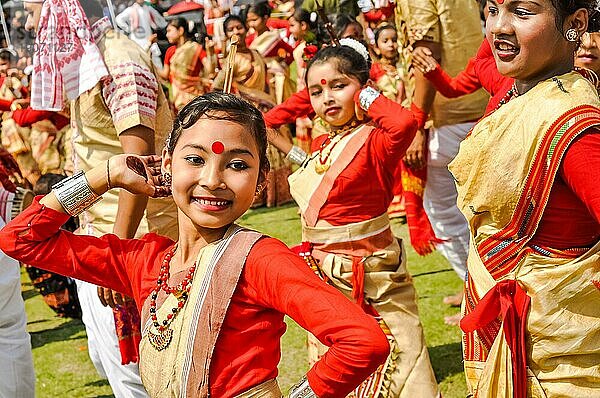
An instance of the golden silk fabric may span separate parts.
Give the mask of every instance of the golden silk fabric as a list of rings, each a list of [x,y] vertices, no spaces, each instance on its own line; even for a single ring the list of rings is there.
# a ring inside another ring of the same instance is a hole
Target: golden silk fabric
[[[405,81],[408,100],[412,100],[414,92],[414,83],[412,79],[410,47],[416,42],[421,40],[441,43],[441,67],[453,77],[465,68],[470,57],[475,55],[483,39],[482,27],[480,19],[478,3],[472,0],[398,0],[396,10],[396,23],[399,28],[399,40],[404,70]],[[436,95],[432,110],[432,117],[435,127],[456,124],[476,120],[482,116],[489,97],[482,89],[476,92],[456,99],[447,99],[440,95]]]
[[[449,167],[457,181],[458,205],[469,223],[471,234],[471,247],[468,260],[468,277],[463,312],[468,315],[482,298],[500,281],[515,280],[531,299],[526,322],[527,395],[531,397],[582,397],[596,395],[600,388],[600,369],[597,362],[600,357],[600,290],[594,282],[600,280],[600,243],[588,250],[557,251],[528,245],[540,221],[563,155],[571,141],[588,128],[600,124],[600,102],[593,86],[578,73],[569,73],[540,83],[525,94],[515,98],[482,120],[462,144],[458,155]],[[501,320],[497,319],[488,326],[464,335],[465,370],[470,391],[480,398],[512,397],[514,393],[512,360],[514,354],[509,348]]]
[[[202,68],[200,70],[200,74],[196,76],[192,75],[198,64],[201,63],[200,55],[203,49],[200,44],[190,40],[178,47],[171,58],[170,69],[174,105],[178,110],[182,108],[193,99],[198,96],[204,94],[204,90],[201,82]]]

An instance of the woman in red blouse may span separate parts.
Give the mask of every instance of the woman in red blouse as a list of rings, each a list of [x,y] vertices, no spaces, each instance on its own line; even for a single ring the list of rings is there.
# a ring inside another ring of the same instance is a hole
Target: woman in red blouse
[[[388,342],[375,321],[333,288],[324,284],[280,241],[237,226],[234,221],[250,207],[255,195],[262,189],[269,166],[266,156],[266,134],[260,111],[230,94],[211,93],[195,99],[180,112],[161,159],[157,156],[118,155],[84,174],[78,174],[54,187],[53,192],[41,198],[0,232],[0,248],[9,255],[24,262],[104,286],[134,297],[143,317],[143,335],[140,347],[140,373],[145,387],[151,396],[226,397],[249,396],[282,397],[275,380],[280,356],[280,338],[285,330],[284,315],[288,314],[330,348],[323,358],[315,364],[293,390],[291,396],[343,397],[379,366],[390,352]],[[99,238],[73,234],[59,229],[71,214],[77,214],[97,201],[102,193],[117,187],[139,195],[160,196],[171,192],[179,210],[179,242],[150,233],[141,239],[122,240],[111,234]]]

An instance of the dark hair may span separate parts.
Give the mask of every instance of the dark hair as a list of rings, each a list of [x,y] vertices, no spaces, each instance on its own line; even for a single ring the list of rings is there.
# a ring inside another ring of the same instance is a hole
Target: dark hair
[[[189,25],[187,20],[184,18],[180,17],[171,20],[168,22],[168,26],[172,26],[176,28],[177,29],[183,28],[184,36],[186,38],[190,38],[192,35],[189,29]]]
[[[594,13],[596,5],[596,0],[550,0],[552,4],[556,11],[556,25],[559,32],[563,33],[563,24],[565,20],[568,16],[572,14],[579,9],[583,8],[588,10],[590,17]],[[596,20],[594,23],[596,26],[592,28],[598,28]],[[588,32],[590,27],[588,25]]]
[[[247,15],[251,12],[257,15],[262,18],[266,18],[270,16],[272,10],[267,1],[261,1],[254,4],[251,4],[247,9],[246,7],[245,14],[244,14],[247,19]]]
[[[16,53],[12,50],[7,48],[2,48],[4,49],[0,49],[0,60],[6,61],[10,64],[14,64],[14,63],[18,62],[18,57]]]
[[[352,15],[346,14],[341,13],[336,16],[334,24],[334,30],[339,38],[342,38],[343,33],[349,26],[354,24],[358,25],[362,27],[358,21]]]
[[[326,47],[318,51],[316,55],[311,59],[307,66],[305,79],[307,79],[310,68],[315,64],[324,63],[328,61],[336,62],[338,71],[345,75],[356,77],[362,85],[366,84],[369,79],[369,75],[371,66],[371,59],[365,59],[362,55],[352,48],[344,45],[339,46],[332,46]]]
[[[600,31],[600,9],[597,8],[590,12],[588,23],[588,27],[587,31],[591,33]]]
[[[98,0],[79,0],[83,10],[89,20],[90,19],[96,17],[100,18],[104,16],[104,12],[102,6]]]
[[[258,109],[248,102],[232,94],[216,91],[197,97],[185,106],[179,113],[175,119],[173,129],[167,140],[166,147],[168,153],[172,155],[179,139],[184,130],[193,126],[199,119],[203,117],[216,120],[224,120],[234,122],[247,129],[254,138],[258,148],[260,160],[260,168],[265,174],[269,171],[270,167],[269,161],[266,154],[267,148],[267,136],[265,124],[262,114]]]
[[[310,40],[306,40],[319,47],[330,40],[329,36],[324,27],[320,22],[317,14],[302,8],[297,8],[292,17],[300,23],[305,22],[308,26],[308,32],[312,33],[314,39]],[[311,20],[311,17],[314,13],[314,20]]]
[[[227,25],[232,21],[236,21],[240,22],[247,30],[245,19],[240,16],[231,14],[228,16],[227,16],[223,22],[223,29],[226,34],[227,30]]]
[[[376,29],[374,33],[375,46],[377,46],[377,43],[380,36],[383,31],[387,30],[391,30],[396,31],[396,29],[394,25],[390,24],[383,24]]]

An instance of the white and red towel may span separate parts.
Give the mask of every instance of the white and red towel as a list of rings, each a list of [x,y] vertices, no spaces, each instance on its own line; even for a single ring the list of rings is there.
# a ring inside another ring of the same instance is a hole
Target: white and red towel
[[[64,94],[70,100],[74,100],[83,93],[92,88],[104,77],[109,74],[91,33],[89,23],[78,0],[44,0],[34,48],[31,99],[31,107],[40,110],[61,111],[64,106]]]

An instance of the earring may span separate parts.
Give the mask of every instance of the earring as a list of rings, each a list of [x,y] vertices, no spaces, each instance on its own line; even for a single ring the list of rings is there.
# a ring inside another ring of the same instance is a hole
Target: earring
[[[258,184],[255,192],[255,196],[256,196],[260,195],[265,188],[266,184]]]
[[[172,182],[172,177],[170,173],[165,172],[162,176],[165,185],[170,186]]]
[[[579,38],[578,35],[577,31],[573,28],[569,28],[565,33],[565,37],[567,41],[572,42],[577,42]]]

